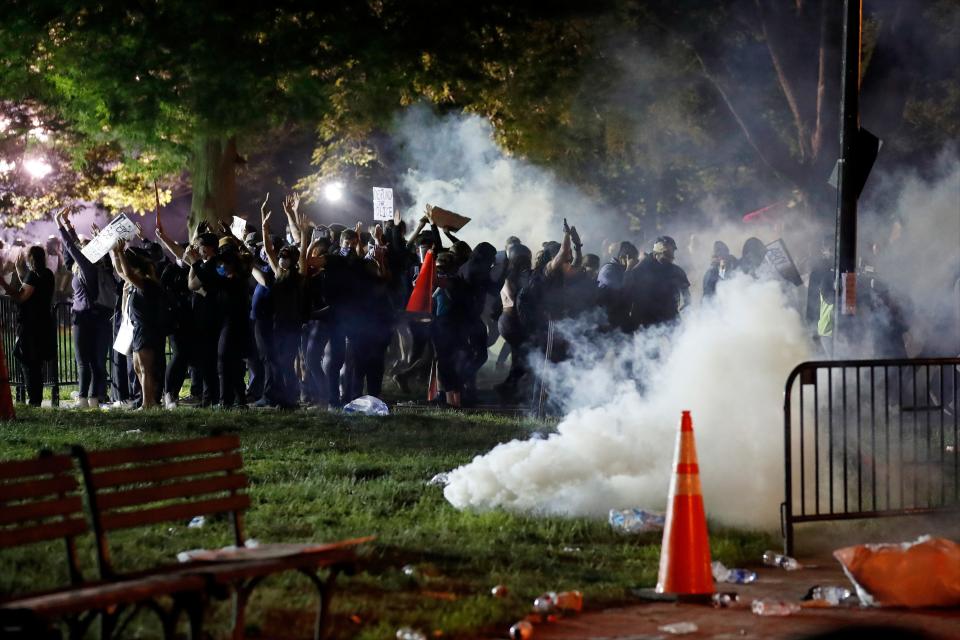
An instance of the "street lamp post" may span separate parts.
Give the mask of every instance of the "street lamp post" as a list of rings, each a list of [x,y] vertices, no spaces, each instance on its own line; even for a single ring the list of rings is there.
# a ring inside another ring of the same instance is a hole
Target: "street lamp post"
[[[842,58],[842,84],[840,140],[841,156],[838,165],[838,206],[836,228],[835,274],[836,294],[834,312],[833,343],[842,338],[846,322],[844,316],[856,315],[856,259],[857,237],[857,206],[859,187],[857,183],[855,162],[856,146],[859,130],[859,97],[861,69],[861,46],[862,0],[845,0],[843,30],[844,44]]]

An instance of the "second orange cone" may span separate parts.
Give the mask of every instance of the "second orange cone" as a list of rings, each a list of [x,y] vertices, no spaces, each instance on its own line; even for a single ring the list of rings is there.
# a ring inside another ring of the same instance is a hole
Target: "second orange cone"
[[[429,250],[425,256],[418,276],[415,282],[414,287],[405,311],[416,314],[425,314],[429,316],[432,310],[432,297],[435,286],[435,260],[433,250]]]
[[[689,411],[683,411],[674,459],[674,473],[672,477],[669,494],[656,591],[684,596],[707,596],[715,592],[711,566],[711,560],[704,505],[701,488],[692,419]]]

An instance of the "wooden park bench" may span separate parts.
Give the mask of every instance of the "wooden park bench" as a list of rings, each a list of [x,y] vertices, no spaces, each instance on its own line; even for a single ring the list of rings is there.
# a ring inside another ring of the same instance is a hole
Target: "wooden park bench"
[[[42,455],[38,459],[0,462],[0,549],[22,546],[62,538],[66,544],[66,563],[71,585],[57,589],[6,598],[0,601],[0,637],[45,638],[50,624],[55,621],[65,623],[70,638],[83,638],[94,619],[100,618],[103,637],[107,638],[124,628],[117,623],[124,614],[129,618],[142,608],[149,608],[160,616],[166,637],[172,639],[179,615],[186,610],[191,619],[191,637],[199,638],[203,619],[198,605],[207,589],[207,579],[200,575],[182,572],[85,582],[77,556],[75,539],[89,531],[71,457],[66,455]],[[174,600],[171,607],[162,607],[158,598],[169,595]]]
[[[189,561],[151,569],[136,576],[177,575],[200,576],[208,582],[211,595],[229,591],[233,601],[233,638],[243,638],[246,605],[253,590],[266,576],[293,569],[308,577],[317,589],[319,599],[314,637],[320,638],[325,634],[333,585],[339,572],[355,570],[356,546],[374,538],[368,537],[323,544],[268,544],[244,548],[243,513],[250,505],[250,498],[245,492],[248,480],[242,469],[239,436],[227,435],[99,451],[88,451],[77,445],[72,451],[79,461],[86,488],[101,577],[108,580],[116,577],[108,535],[113,531],[168,522],[184,523],[195,517],[228,514],[232,523],[234,547],[193,554]]]

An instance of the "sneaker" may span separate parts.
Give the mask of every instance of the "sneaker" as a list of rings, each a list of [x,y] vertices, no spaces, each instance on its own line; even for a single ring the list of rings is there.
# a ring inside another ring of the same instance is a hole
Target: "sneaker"
[[[98,397],[92,397],[88,399],[88,405],[90,409],[96,410],[100,408],[100,403]]]
[[[177,401],[170,392],[164,394],[163,399],[163,405],[164,409],[171,410],[176,409],[178,405]]]
[[[178,399],[177,400],[178,405],[191,406],[198,406],[202,404],[202,399],[201,399],[193,395]]]
[[[139,404],[132,400],[119,400],[107,405],[103,406],[102,409],[107,410],[119,410],[124,411],[136,409]]]
[[[75,403],[68,405],[67,408],[74,409],[85,409],[90,407],[89,403],[88,398],[78,396]]]

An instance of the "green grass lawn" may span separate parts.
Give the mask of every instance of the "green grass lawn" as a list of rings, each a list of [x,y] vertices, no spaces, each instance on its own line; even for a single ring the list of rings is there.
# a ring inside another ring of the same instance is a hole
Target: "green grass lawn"
[[[444,500],[441,488],[425,484],[435,474],[462,464],[499,443],[552,426],[490,415],[402,414],[379,419],[323,413],[224,412],[201,410],[138,413],[31,410],[18,406],[18,420],[0,426],[0,459],[26,458],[45,448],[63,452],[72,442],[98,448],[207,435],[215,431],[237,432],[241,437],[253,504],[246,519],[246,534],[263,542],[308,542],[375,534],[379,538],[364,551],[364,568],[354,577],[341,577],[332,605],[336,637],[392,638],[399,626],[412,626],[448,637],[505,636],[505,629],[529,610],[531,601],[544,590],[582,589],[587,609],[627,601],[630,588],[655,584],[660,535],[624,536],[612,531],[606,522],[581,518],[540,517],[497,511],[482,513],[457,511]],[[248,611],[248,634],[288,638],[309,637],[313,620],[314,592],[306,578],[293,573],[272,577],[256,590]],[[177,551],[230,544],[229,522],[214,520],[201,529],[188,529],[185,523],[113,533],[115,562],[126,569],[174,561]],[[67,583],[62,542],[0,552],[0,596]],[[711,538],[713,556],[731,566],[753,561],[775,541],[763,534],[714,529]],[[208,628],[217,638],[226,635],[229,605],[223,601],[208,613]],[[142,615],[128,636],[157,637],[160,629],[150,615]],[[90,576],[95,575],[95,558],[89,538],[81,542],[82,563]],[[495,584],[507,585],[510,596],[498,600],[489,594]],[[401,570],[406,564],[417,567],[413,578]]]

